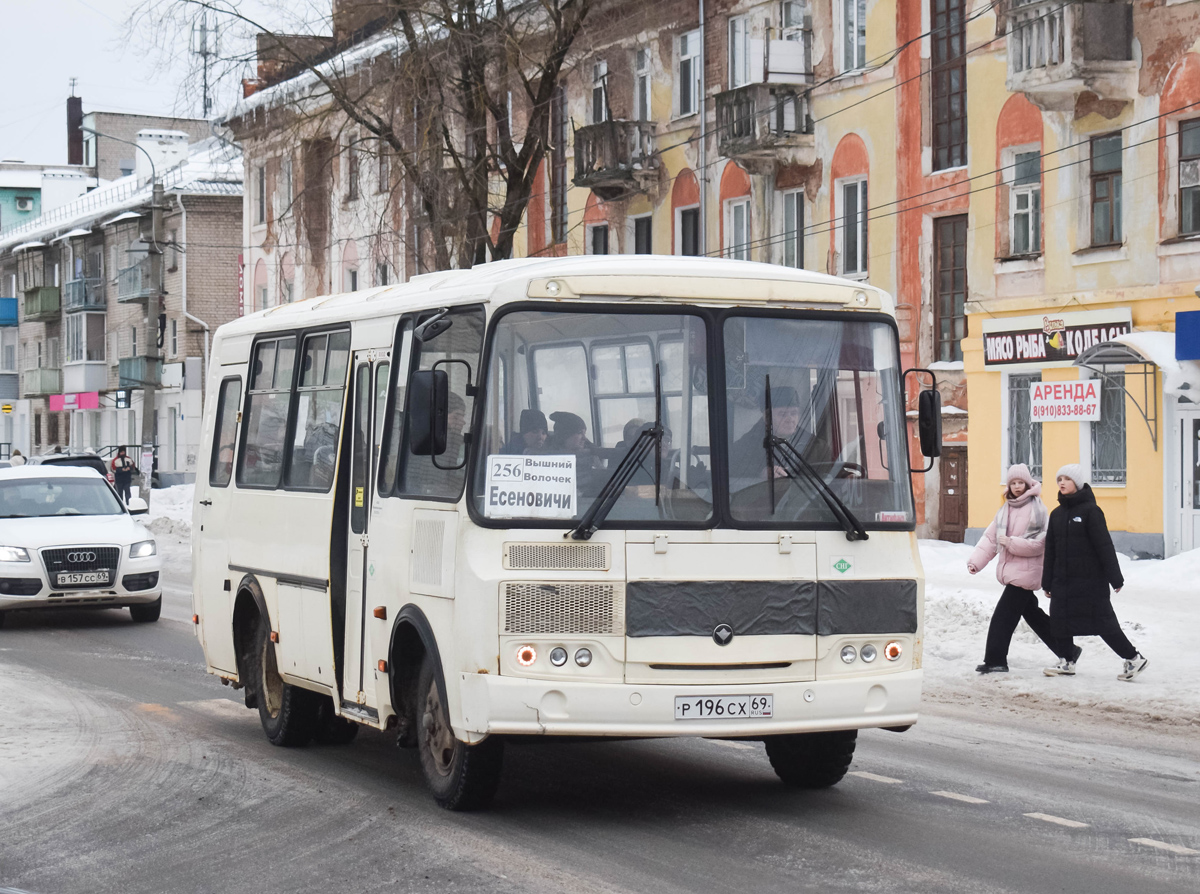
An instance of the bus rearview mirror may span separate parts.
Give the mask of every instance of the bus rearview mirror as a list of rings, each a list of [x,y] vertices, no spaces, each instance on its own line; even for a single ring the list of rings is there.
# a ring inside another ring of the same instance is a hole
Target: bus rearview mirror
[[[934,387],[920,392],[918,398],[918,428],[921,451],[926,458],[938,457],[941,453],[942,429],[941,394]]]
[[[411,452],[415,455],[435,456],[445,453],[447,445],[448,417],[449,377],[444,369],[414,371],[409,385],[408,400],[409,425]]]

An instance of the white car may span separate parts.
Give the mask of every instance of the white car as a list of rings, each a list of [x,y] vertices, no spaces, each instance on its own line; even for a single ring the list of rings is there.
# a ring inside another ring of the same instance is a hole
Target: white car
[[[148,512],[144,501],[134,498],[127,509],[106,479],[88,467],[44,465],[27,465],[0,471],[0,627],[9,610],[55,607],[129,607],[134,622],[154,622],[161,612],[160,559],[154,537],[134,516]]]

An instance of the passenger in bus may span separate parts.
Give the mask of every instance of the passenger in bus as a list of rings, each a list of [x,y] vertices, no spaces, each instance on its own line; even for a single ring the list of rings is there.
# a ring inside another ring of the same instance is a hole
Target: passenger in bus
[[[548,424],[545,416],[541,411],[533,409],[526,409],[521,411],[519,432],[515,433],[503,449],[503,453],[509,455],[537,455],[546,453],[546,444],[548,437]]]
[[[546,454],[574,454],[576,458],[576,472],[580,494],[595,494],[602,484],[600,471],[597,466],[594,444],[586,438],[587,427],[585,420],[576,414],[566,411],[557,411],[550,414],[550,418],[554,423],[554,430],[546,443]]]
[[[832,455],[828,442],[801,424],[802,414],[799,397],[795,387],[780,386],[772,388],[772,435],[788,441],[805,460],[814,465],[830,463]],[[733,443],[730,453],[731,475],[736,478],[760,481],[766,479],[765,419],[760,419],[743,435]],[[786,472],[777,455],[775,468],[771,471],[775,477],[786,477]]]

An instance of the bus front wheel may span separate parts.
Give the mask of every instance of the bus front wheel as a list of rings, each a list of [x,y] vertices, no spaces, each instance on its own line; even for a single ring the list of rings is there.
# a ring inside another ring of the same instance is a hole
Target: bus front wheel
[[[418,680],[416,710],[417,748],[424,777],[438,805],[449,810],[463,811],[484,808],[491,802],[499,782],[503,756],[503,743],[498,737],[491,737],[476,745],[469,745],[455,738],[447,709],[438,682],[437,670],[431,657],[427,654],[422,663]]]
[[[278,672],[274,645],[270,640],[270,623],[261,618],[255,629],[253,656],[253,677],[257,690],[257,704],[263,729],[272,744],[285,747],[295,747],[307,744],[314,734],[317,720],[317,695],[284,682]]]
[[[765,737],[764,744],[772,767],[783,782],[794,787],[810,789],[827,788],[839,783],[849,769],[856,745],[857,730],[825,732]]]

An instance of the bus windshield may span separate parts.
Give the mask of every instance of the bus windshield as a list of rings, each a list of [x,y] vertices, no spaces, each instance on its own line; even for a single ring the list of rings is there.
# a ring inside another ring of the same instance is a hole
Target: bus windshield
[[[638,438],[660,418],[663,429],[657,451],[650,445],[607,513],[603,525],[707,526],[722,514],[736,527],[841,527],[812,475],[791,475],[786,463],[775,461],[768,479],[766,385],[771,383],[771,431],[799,454],[851,513],[867,527],[889,522],[911,524],[913,517],[895,331],[885,322],[728,314],[721,320],[701,313],[633,312],[604,313],[558,308],[551,310],[518,310],[503,315],[494,326],[471,496],[476,513],[499,524],[579,521]],[[725,393],[711,394],[709,370],[724,366]],[[710,432],[723,426],[728,455],[715,455]],[[722,357],[709,358],[709,343],[715,333]],[[714,504],[721,493],[728,494],[725,507]]]

